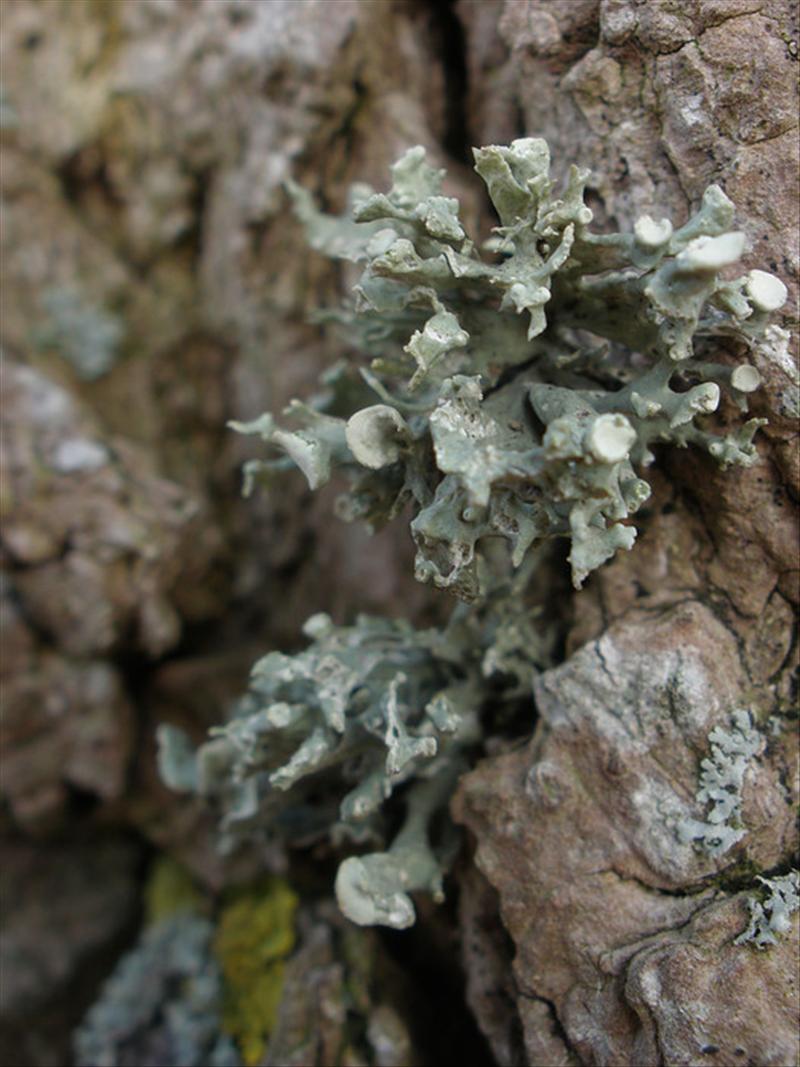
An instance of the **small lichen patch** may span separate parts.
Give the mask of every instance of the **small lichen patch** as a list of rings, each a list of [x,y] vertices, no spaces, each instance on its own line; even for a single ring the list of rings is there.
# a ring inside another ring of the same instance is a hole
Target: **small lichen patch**
[[[741,822],[742,791],[745,775],[753,758],[763,749],[764,739],[753,725],[749,712],[743,710],[734,712],[730,731],[717,726],[709,734],[711,756],[701,761],[700,787],[696,795],[697,803],[711,806],[704,819],[686,819],[677,826],[677,836],[682,843],[694,842],[696,847],[714,858],[721,857],[747,833]]]
[[[229,1036],[221,1032],[220,1007],[222,992],[220,971],[210,949],[214,928],[208,919],[182,909],[146,926],[136,946],[122,957],[109,978],[104,983],[99,996],[74,1035],[74,1062],[80,1067],[119,1067],[151,1061],[152,1049],[158,1049],[159,1062],[181,1064],[190,1067],[239,1067],[241,1060]]]
[[[86,381],[92,381],[108,373],[119,359],[124,335],[124,328],[120,319],[105,309],[93,306],[76,290],[64,287],[55,287],[44,291],[42,298],[44,320],[34,333],[37,346],[43,349],[53,349],[72,365],[79,376]]]
[[[800,907],[800,872],[794,870],[787,875],[773,879],[757,878],[765,888],[760,897],[752,896],[747,901],[750,919],[748,926],[735,940],[735,944],[753,943],[758,950],[764,950],[777,943],[779,937],[788,933],[791,925],[791,917]]]

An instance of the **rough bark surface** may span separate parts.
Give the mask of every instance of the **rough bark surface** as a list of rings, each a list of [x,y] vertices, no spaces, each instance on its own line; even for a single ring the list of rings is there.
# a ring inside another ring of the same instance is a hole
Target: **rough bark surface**
[[[62,1067],[69,1059],[69,1034],[95,996],[98,979],[107,971],[137,916],[137,876],[142,858],[140,845],[124,837],[98,833],[73,837],[43,849],[27,841],[3,841],[0,845],[0,897],[2,901],[2,939],[0,943],[0,1019],[0,1060],[5,1063],[32,1063],[47,1067]]]
[[[177,722],[199,738],[242,690],[250,663],[268,647],[291,647],[307,614],[325,609],[342,621],[363,610],[427,620],[443,610],[412,578],[410,539],[402,522],[375,537],[329,519],[335,488],[313,499],[293,480],[272,496],[241,502],[238,470],[250,447],[224,427],[309,392],[320,369],[342,355],[341,342],[306,324],[309,310],[337,302],[352,278],[308,251],[281,187],[290,175],[338,211],[353,179],[384,186],[388,164],[417,142],[447,171],[470,224],[492,225],[469,170],[467,146],[546,136],[558,175],[574,162],[592,168],[591,205],[599,225],[625,229],[644,211],[682,221],[712,181],[732,198],[749,241],[746,265],[776,272],[791,291],[783,325],[797,331],[798,252],[797,5],[791,0],[464,0],[445,5],[413,0],[47,0],[2,0],[1,27],[3,445],[0,470],[4,735],[1,820],[13,864],[37,884],[74,861],[90,882],[107,869],[106,888],[62,881],[69,931],[50,960],[52,925],[36,898],[4,919],[12,952],[21,944],[47,979],[35,995],[29,973],[15,964],[0,1013],[20,1062],[59,1062],[64,1033],[19,1050],[27,1020],[81,972],[81,948],[116,943],[140,880],[136,846],[106,846],[109,826],[178,855],[212,891],[276,861],[276,857],[214,853],[211,817],[158,784],[151,737],[158,721]],[[796,1062],[797,934],[764,954],[735,944],[757,872],[785,873],[797,851],[797,645],[800,374],[778,334],[753,353],[763,381],[752,412],[770,419],[759,435],[760,463],[732,475],[695,453],[663,450],[635,549],[598,571],[576,599],[563,663],[536,682],[537,731],[527,745],[486,758],[463,782],[453,810],[475,839],[475,868],[459,879],[460,938],[468,1002],[500,1064]],[[709,732],[744,707],[760,722],[765,746],[745,779],[742,842],[716,861],[677,841],[675,824],[703,813],[695,798]],[[310,973],[325,977],[281,1016],[284,1035],[298,1026],[318,1056],[342,1039],[343,972],[322,923],[289,974],[298,989]],[[407,1031],[376,1007],[371,1056],[378,1057]]]

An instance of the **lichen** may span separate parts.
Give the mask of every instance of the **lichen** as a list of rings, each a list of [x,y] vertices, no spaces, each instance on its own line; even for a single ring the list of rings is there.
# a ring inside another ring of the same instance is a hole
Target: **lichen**
[[[166,856],[157,862],[145,887],[145,925],[136,946],[121,959],[75,1036],[76,1063],[90,1067],[119,1067],[132,1063],[167,1063],[190,1067],[235,1067],[260,1063],[276,1021],[283,990],[284,965],[295,945],[294,921],[298,898],[284,881],[275,877],[230,893],[215,914],[208,899],[197,889],[187,871]]]
[[[409,893],[422,888],[441,900],[443,876],[453,855],[453,828],[441,817],[458,776],[467,766],[481,734],[479,712],[491,691],[496,707],[529,691],[534,670],[547,664],[549,641],[523,604],[507,596],[488,603],[482,611],[457,611],[445,629],[416,630],[407,623],[360,616],[352,627],[336,626],[325,614],[312,617],[305,626],[309,647],[293,656],[272,652],[253,667],[250,689],[228,721],[191,757],[186,735],[165,723],[159,729],[160,762],[172,784],[211,798],[223,812],[223,843],[260,835],[279,836],[297,845],[329,834],[334,841],[379,846],[378,851],[344,861],[336,880],[336,894],[343,911],[353,922],[408,927],[415,919]],[[397,791],[407,816],[388,849],[385,804]]]
[[[120,357],[124,333],[122,321],[108,310],[92,305],[75,289],[64,287],[55,287],[44,290],[41,300],[44,318],[36,333],[37,348],[53,349],[73,366],[79,377],[87,381],[93,381],[108,373]]]
[[[547,537],[568,537],[574,585],[637,537],[631,518],[651,493],[643,472],[654,459],[654,443],[701,447],[723,465],[754,463],[756,418],[723,437],[702,421],[719,407],[722,390],[743,409],[761,379],[749,361],[732,366],[713,361],[715,347],[734,338],[746,348],[764,335],[770,313],[783,305],[787,292],[780,279],[756,269],[732,281],[720,276],[745,251],[745,234],[732,229],[733,205],[716,185],[706,191],[700,208],[681,229],[644,215],[630,233],[592,234],[583,194],[589,173],[574,167],[560,197],[549,177],[549,153],[544,140],[530,138],[474,151],[477,169],[501,221],[481,255],[458,218],[458,202],[441,194],[443,172],[430,167],[420,146],[407,152],[392,169],[393,185],[387,194],[358,190],[351,219],[337,220],[317,212],[305,191],[289,187],[316,249],[366,264],[351,304],[327,316],[347,327],[352,342],[373,358],[350,385],[350,413],[328,410],[324,396],[309,405],[293,400],[286,412],[295,427],[283,429],[270,414],[234,428],[259,435],[301,469],[312,488],[320,488],[341,467],[352,486],[337,508],[342,516],[378,525],[412,503],[417,577],[474,601],[488,592],[494,568],[485,566],[488,541],[508,541],[513,567]],[[248,488],[284,467],[274,460],[249,463]]]
[[[781,281],[759,270],[730,281],[722,276],[745,252],[745,234],[732,229],[733,205],[716,185],[707,190],[698,211],[680,228],[644,215],[628,233],[594,234],[583,196],[589,173],[574,166],[560,195],[550,179],[546,142],[528,138],[475,150],[475,165],[501,223],[479,251],[464,229],[457,200],[442,194],[443,172],[429,166],[422,147],[411,148],[394,166],[387,194],[356,186],[350,196],[351,217],[339,219],[319,213],[308,193],[290,182],[289,193],[316,251],[364,265],[352,301],[317,317],[343,330],[359,357],[328,370],[315,396],[288,404],[286,427],[268,413],[232,428],[262,437],[272,455],[245,465],[245,493],[297,466],[315,490],[341,471],[350,486],[335,505],[339,517],[378,527],[410,508],[417,579],[451,591],[462,601],[444,630],[420,631],[405,623],[360,617],[353,626],[334,626],[326,616],[314,616],[306,626],[309,648],[291,657],[272,652],[256,665],[248,695],[196,755],[182,734],[165,724],[159,731],[162,773],[171,785],[212,797],[223,811],[223,834],[277,834],[298,845],[328,833],[333,841],[377,850],[345,859],[336,877],[336,895],[343,912],[356,923],[406,927],[415,920],[411,892],[425,890],[440,900],[454,841],[446,801],[483,735],[482,707],[529,694],[533,672],[548,665],[547,630],[525,604],[546,542],[566,537],[574,586],[637,538],[632,518],[651,493],[644,475],[658,444],[702,448],[723,466],[756,462],[753,435],[763,420],[750,419],[725,436],[709,421],[725,394],[744,413],[761,376],[744,354],[765,337],[769,316],[786,298]],[[738,795],[751,739],[747,716],[731,735],[715,734],[697,800],[713,809],[682,832],[716,856],[740,839]],[[405,820],[392,840],[384,807],[394,793],[405,807]],[[722,344],[739,362],[717,362]]]
[[[146,927],[137,945],[124,956],[102,988],[100,995],[74,1036],[75,1062],[81,1067],[119,1067],[133,1063],[166,1063],[192,1067],[239,1067],[240,1058],[230,1038],[221,1032],[220,1008],[222,997],[221,973],[211,951],[213,925],[208,919],[183,908]]]
[[[439,893],[448,847],[434,849],[429,833],[433,817],[445,804],[457,774],[466,766],[465,750],[478,739],[479,660],[464,662],[457,619],[446,631],[417,631],[407,624],[360,617],[352,627],[336,627],[326,615],[316,615],[305,625],[310,647],[294,656],[271,653],[253,667],[251,689],[228,724],[197,751],[195,771],[181,778],[221,804],[225,813],[223,828],[228,838],[263,831],[300,843],[330,832],[335,839],[380,845],[386,837],[382,807],[395,790],[402,787],[408,818],[390,853],[378,852],[357,861],[373,872],[386,869],[381,891],[361,892],[362,879],[351,861],[340,872],[336,888],[345,913],[356,922],[386,921],[389,925],[408,926],[415,913],[406,891],[424,887]],[[161,726],[159,736],[163,766],[185,760],[185,738],[172,727]],[[411,837],[415,860],[407,858]],[[397,893],[385,888],[388,878]]]
[[[800,909],[800,872],[793,870],[787,875],[771,879],[758,877],[764,888],[760,899],[755,896],[748,897],[749,925],[735,940],[735,944],[753,943],[758,950],[764,950],[777,943],[778,939],[790,930],[792,914]]]
[[[677,836],[684,845],[692,841],[697,848],[715,859],[722,856],[746,835],[741,822],[742,792],[746,773],[753,759],[763,749],[764,739],[753,725],[750,714],[745,710],[737,710],[732,717],[732,729],[726,730],[719,726],[711,730],[708,738],[712,755],[701,762],[700,786],[695,799],[701,805],[711,805],[703,819],[686,818],[677,826]]]
[[[163,855],[156,862],[144,887],[145,925],[137,944],[119,962],[74,1037],[75,1060],[78,1065],[112,1067],[133,1063],[173,1063],[191,1067],[238,1067],[241,1061],[233,1042],[222,1031],[223,976],[211,950],[215,927],[207,914],[211,909],[186,870],[172,859]]]

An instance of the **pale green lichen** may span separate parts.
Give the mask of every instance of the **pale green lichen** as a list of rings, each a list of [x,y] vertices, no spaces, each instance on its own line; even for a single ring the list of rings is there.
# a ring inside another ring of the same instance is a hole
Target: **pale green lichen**
[[[430,824],[433,817],[444,808],[454,788],[459,775],[467,766],[456,757],[440,763],[432,777],[423,778],[410,787],[406,799],[407,818],[388,851],[351,857],[343,862],[337,873],[335,889],[338,904],[345,915],[359,925],[385,925],[400,929],[411,926],[415,920],[415,910],[409,894],[415,891],[426,891],[438,902],[444,901],[443,882],[444,872],[452,856],[441,850],[435,852],[430,843]]]
[[[800,872],[794,870],[785,876],[769,879],[758,877],[765,890],[760,899],[753,897],[748,898],[749,920],[748,927],[735,939],[734,944],[752,943],[760,950],[764,950],[777,943],[779,938],[790,931],[792,914],[800,909]]]
[[[701,762],[700,787],[696,795],[697,803],[711,807],[703,819],[686,818],[677,827],[678,839],[685,844],[692,842],[700,850],[714,858],[722,856],[746,835],[741,819],[742,792],[746,774],[753,760],[764,746],[764,738],[753,725],[750,714],[745,710],[737,710],[732,717],[732,727],[729,731],[717,725],[708,735],[712,755]]]
[[[442,194],[443,172],[427,165],[424,148],[411,148],[394,166],[387,194],[359,186],[350,194],[351,218],[321,215],[307,192],[290,183],[289,190],[315,250],[364,265],[352,302],[318,317],[345,329],[350,345],[370,357],[370,366],[342,363],[325,373],[320,393],[287,407],[288,428],[268,414],[233,428],[263,438],[273,456],[246,464],[245,492],[295,465],[315,490],[341,470],[351,486],[336,502],[340,517],[378,527],[410,505],[416,577],[452,591],[463,601],[444,631],[418,631],[404,623],[361,618],[351,628],[317,615],[305,627],[311,645],[293,657],[272,653],[255,666],[249,695],[195,756],[182,734],[165,725],[160,731],[162,773],[168,783],[212,797],[222,810],[224,835],[279,834],[296,845],[322,835],[377,849],[343,861],[335,883],[341,909],[356,923],[407,926],[415,919],[410,893],[423,889],[439,898],[454,839],[442,809],[482,732],[480,708],[529,693],[532,672],[548,663],[547,640],[524,604],[545,541],[565,537],[575,586],[637,536],[631,518],[651,494],[644,474],[657,443],[703,448],[722,465],[755,463],[755,418],[723,437],[708,422],[725,393],[743,412],[761,377],[743,354],[764,338],[769,315],[786,297],[781,281],[757,270],[731,281],[720,275],[744,253],[745,236],[732,228],[733,205],[716,185],[708,188],[698,211],[680,228],[644,215],[627,234],[593,234],[583,192],[589,173],[572,167],[563,193],[555,194],[546,142],[530,138],[476,150],[474,161],[501,223],[480,252],[464,230],[457,201]],[[707,820],[682,831],[717,855],[740,838],[738,796],[746,752],[729,751],[720,732],[697,799],[713,804]],[[390,841],[383,807],[395,791],[406,807],[405,823]],[[734,366],[715,360],[721,343],[739,352]],[[736,726],[736,744],[749,745],[749,720]]]
[[[529,691],[534,670],[548,663],[547,639],[526,612],[522,599],[501,598],[479,611],[458,610],[445,630],[416,630],[407,623],[360,616],[352,627],[335,626],[326,615],[315,615],[304,627],[311,644],[293,657],[273,652],[254,665],[250,690],[229,722],[198,750],[187,774],[187,740],[178,729],[164,724],[159,729],[160,761],[166,780],[214,800],[223,812],[223,841],[277,834],[297,845],[328,834],[336,841],[378,847],[378,851],[345,861],[336,880],[337,897],[344,913],[356,923],[408,927],[415,918],[409,893],[422,888],[441,899],[443,877],[453,855],[454,829],[440,816],[481,735],[479,715],[493,679],[496,706]],[[385,802],[398,790],[406,809],[406,819],[386,852]]]
[[[787,293],[780,280],[760,270],[726,281],[719,273],[739,259],[745,249],[745,234],[732,230],[733,206],[717,185],[708,188],[698,212],[681,228],[643,216],[629,234],[593,234],[583,192],[589,173],[572,167],[565,190],[557,197],[549,176],[549,152],[544,141],[530,138],[474,151],[477,169],[501,221],[483,257],[463,229],[456,200],[441,195],[442,172],[427,165],[423,148],[410,149],[392,169],[393,185],[386,195],[361,188],[353,199],[353,219],[337,220],[316,211],[307,193],[291,185],[292,197],[317,249],[366,264],[351,305],[330,317],[348,326],[354,343],[373,357],[370,371],[362,367],[363,385],[351,384],[349,415],[294,401],[286,411],[295,428],[283,429],[269,415],[235,428],[260,435],[299,466],[313,489],[325,484],[338,467],[348,476],[352,490],[339,504],[339,514],[378,525],[412,502],[417,576],[472,601],[487,593],[492,577],[482,562],[488,540],[505,539],[515,567],[543,538],[569,537],[575,586],[620,548],[631,548],[637,533],[630,520],[651,492],[640,472],[653,460],[654,443],[703,447],[723,465],[755,462],[752,438],[761,420],[752,419],[727,437],[704,428],[700,420],[717,409],[723,388],[742,409],[759,382],[758,372],[746,361],[733,368],[708,359],[720,339],[736,339],[747,347],[765,332],[768,314],[782,305]],[[282,463],[255,461],[248,466],[248,486],[280,469]]]
[[[52,287],[44,291],[41,298],[44,320],[37,330],[35,338],[38,348],[53,349],[73,366],[79,377],[87,381],[92,381],[108,373],[120,358],[124,329],[121,319],[105,309],[89,303],[77,290],[66,287]]]
[[[260,1063],[275,1024],[283,991],[284,967],[295,945],[296,895],[283,880],[273,877],[229,893],[216,914],[184,868],[167,857],[159,858],[145,887],[145,926],[136,946],[120,960],[73,1039],[76,1062],[87,1067],[117,1067],[137,1063],[181,1065],[185,1067],[236,1067]]]
[[[214,929],[209,919],[182,908],[146,927],[136,946],[122,958],[74,1036],[75,1063],[83,1067],[119,1067],[134,1063],[165,1063],[196,1067],[239,1067],[241,1060],[231,1038],[221,1033],[222,978],[211,949]]]

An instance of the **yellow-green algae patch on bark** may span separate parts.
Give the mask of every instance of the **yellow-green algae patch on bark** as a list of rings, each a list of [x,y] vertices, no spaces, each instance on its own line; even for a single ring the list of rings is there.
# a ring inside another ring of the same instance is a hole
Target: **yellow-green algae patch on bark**
[[[285,962],[296,944],[294,923],[298,900],[296,895],[283,880],[273,878],[259,883],[257,887],[236,892],[221,911],[213,944],[214,953],[222,972],[224,985],[222,1020],[223,1030],[236,1041],[245,1064],[254,1065],[261,1062],[269,1035],[275,1025],[283,988]]]

